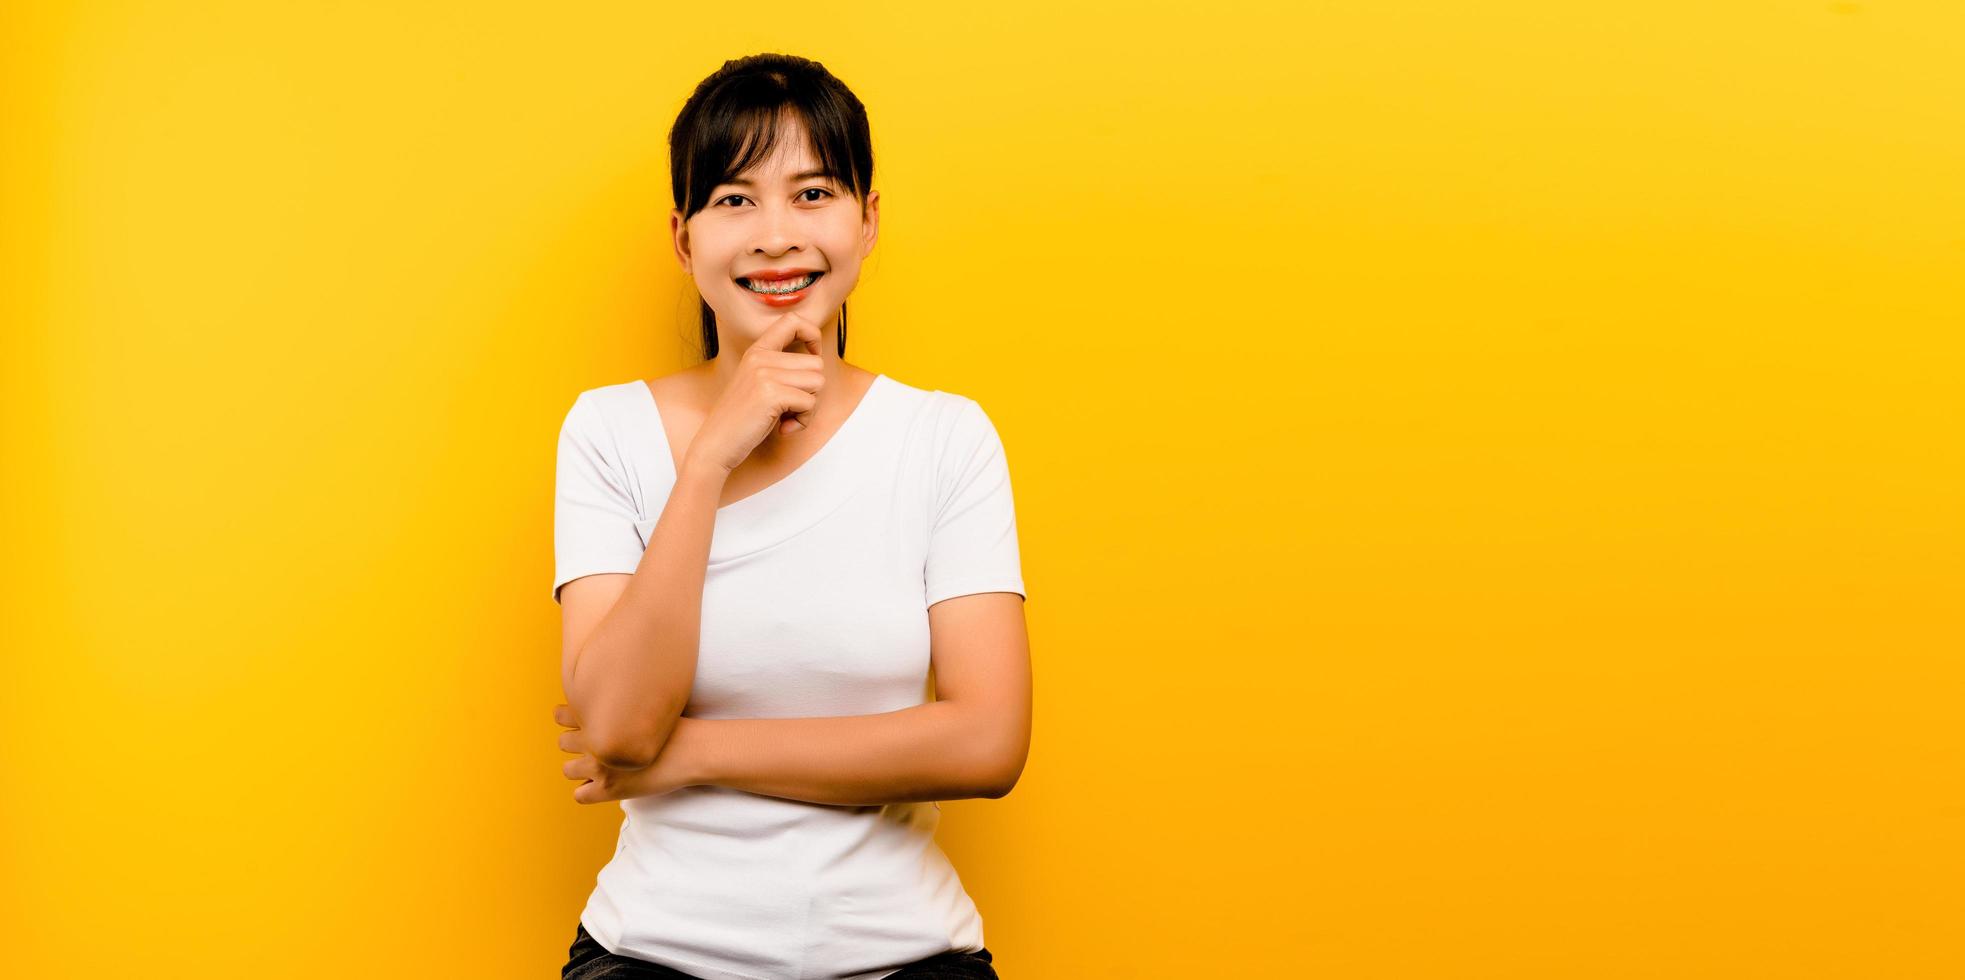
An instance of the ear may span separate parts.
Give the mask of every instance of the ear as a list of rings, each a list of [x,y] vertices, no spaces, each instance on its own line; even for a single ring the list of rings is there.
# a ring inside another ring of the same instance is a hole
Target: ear
[[[863,221],[863,244],[862,259],[870,254],[877,240],[878,234],[879,214],[878,210],[879,200],[879,192],[875,190],[869,190],[865,217]]]
[[[677,258],[684,272],[690,273],[691,258],[689,252],[688,231],[684,220],[679,209],[671,209],[671,226],[673,242]]]

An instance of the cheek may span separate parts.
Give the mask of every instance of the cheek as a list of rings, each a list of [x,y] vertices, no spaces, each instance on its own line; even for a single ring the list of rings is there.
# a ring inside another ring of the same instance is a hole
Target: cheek
[[[831,265],[831,270],[821,283],[837,296],[842,296],[853,289],[857,284],[859,269],[857,262],[848,262]]]
[[[863,263],[862,244],[857,237],[840,237],[828,242],[824,250],[827,266],[833,274],[844,280],[855,276]]]

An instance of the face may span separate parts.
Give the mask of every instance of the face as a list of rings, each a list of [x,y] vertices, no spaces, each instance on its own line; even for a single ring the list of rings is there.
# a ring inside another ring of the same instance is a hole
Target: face
[[[878,191],[869,191],[866,212],[841,180],[810,174],[820,168],[801,120],[789,117],[770,158],[712,190],[708,204],[684,223],[680,210],[672,210],[672,227],[678,259],[717,316],[720,349],[744,350],[788,310],[797,309],[821,325],[829,339],[837,327],[837,312],[856,285],[863,259],[870,254],[878,235]],[[810,285],[789,293],[767,294],[752,289],[750,283],[778,290],[799,284],[800,276],[773,283],[760,274],[778,270],[810,270],[820,274]],[[820,344],[828,352],[836,351],[836,339]]]

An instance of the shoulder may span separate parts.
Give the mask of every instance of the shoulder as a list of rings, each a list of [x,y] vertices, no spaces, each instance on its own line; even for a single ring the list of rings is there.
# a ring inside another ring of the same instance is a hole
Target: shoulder
[[[955,451],[972,450],[981,445],[997,442],[999,438],[995,425],[988,412],[977,399],[963,394],[945,391],[935,391],[938,401],[938,430],[941,443]]]
[[[693,413],[705,410],[709,380],[710,366],[706,363],[642,381],[631,382],[627,387],[636,395],[657,398],[666,405]],[[632,385],[641,385],[638,391]]]
[[[593,387],[578,392],[564,413],[562,431],[593,438],[616,432],[625,427],[633,427],[638,419],[645,417],[645,406],[651,398],[650,383],[639,378],[631,380]]]
[[[988,416],[978,401],[966,395],[937,388],[926,388],[909,384],[890,375],[883,375],[897,403],[935,436],[935,442],[946,444],[951,437],[989,425]]]
[[[906,400],[913,451],[910,456],[932,473],[932,481],[947,493],[956,485],[998,466],[1005,458],[1002,440],[990,415],[978,399],[960,392],[913,386],[895,381],[896,402]]]

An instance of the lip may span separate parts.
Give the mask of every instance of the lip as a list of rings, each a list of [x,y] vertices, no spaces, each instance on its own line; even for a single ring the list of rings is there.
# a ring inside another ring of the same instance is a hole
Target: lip
[[[739,284],[741,290],[764,305],[774,308],[784,308],[797,304],[807,295],[811,293],[818,283],[824,279],[822,275],[814,283],[793,293],[783,294],[775,294],[759,293]],[[822,270],[808,270],[812,272],[819,272]]]

